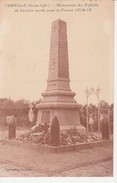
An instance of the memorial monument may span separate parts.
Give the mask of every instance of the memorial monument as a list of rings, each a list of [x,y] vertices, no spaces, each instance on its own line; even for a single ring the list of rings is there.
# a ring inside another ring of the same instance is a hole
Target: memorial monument
[[[67,39],[67,33],[66,22],[58,19],[52,23],[51,34],[50,54],[49,65],[49,70],[48,74],[47,87],[46,91],[42,94],[43,98],[40,103],[35,106],[38,108],[38,112],[37,123],[47,123],[51,124],[52,121],[55,115],[58,119],[60,124],[60,129],[63,130],[70,129],[68,128],[74,127],[80,130],[84,130],[85,131],[84,127],[80,125],[79,109],[79,105],[77,103],[74,98],[75,94],[75,93],[71,91],[70,87],[69,70],[68,54]]]

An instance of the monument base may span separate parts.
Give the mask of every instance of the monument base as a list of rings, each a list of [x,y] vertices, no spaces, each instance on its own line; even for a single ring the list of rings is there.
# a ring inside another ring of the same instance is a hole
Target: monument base
[[[86,128],[81,125],[80,124],[79,108],[78,104],[74,103],[43,103],[44,102],[37,104],[38,111],[37,124],[44,123],[48,123],[50,126],[53,119],[55,115],[56,116],[59,122],[60,126],[60,130],[63,131],[69,130],[71,128],[75,128],[79,130],[77,131],[84,132],[82,133],[86,132]]]

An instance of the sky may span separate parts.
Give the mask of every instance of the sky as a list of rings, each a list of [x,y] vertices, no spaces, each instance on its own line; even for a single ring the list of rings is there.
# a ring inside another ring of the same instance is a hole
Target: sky
[[[41,93],[46,90],[48,73],[49,59],[50,45],[51,23],[59,18],[67,22],[68,53],[69,61],[70,85],[71,88],[76,94],[75,98],[79,104],[86,104],[86,98],[85,89],[89,89],[93,86],[95,88],[100,87],[100,100],[106,100],[109,104],[113,103],[113,0],[102,0],[98,8],[94,8],[90,13],[86,12],[69,13],[65,12],[57,13],[53,12],[49,13],[34,13],[29,12],[21,13],[15,13],[12,8],[5,8],[4,5],[7,1],[1,0],[0,13],[0,83],[0,98],[7,97],[16,100],[23,98],[33,101],[33,100],[37,100],[41,97]],[[88,101],[97,105],[97,99],[95,95],[91,95]],[[37,0],[32,2],[37,4]],[[76,2],[83,1],[81,0],[76,0]]]

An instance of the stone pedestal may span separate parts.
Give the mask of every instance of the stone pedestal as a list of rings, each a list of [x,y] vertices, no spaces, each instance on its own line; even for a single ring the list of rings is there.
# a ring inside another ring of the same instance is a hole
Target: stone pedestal
[[[78,104],[77,103],[74,98],[75,94],[75,93],[71,91],[70,86],[69,71],[68,56],[67,39],[66,22],[65,22],[61,20],[57,20],[52,23],[51,36],[50,54],[49,65],[49,70],[48,74],[47,87],[46,91],[42,94],[43,98],[39,104],[37,104],[38,112],[37,124],[38,123],[44,123],[46,122],[51,124],[52,121],[55,115],[58,119],[60,124],[60,129],[64,130],[68,129],[72,127],[75,127],[81,131],[86,131],[86,129],[80,125],[79,108]]]

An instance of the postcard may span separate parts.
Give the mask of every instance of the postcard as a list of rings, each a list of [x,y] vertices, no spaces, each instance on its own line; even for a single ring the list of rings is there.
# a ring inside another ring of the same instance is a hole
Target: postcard
[[[61,178],[66,177],[77,178],[101,178],[113,178],[114,174],[113,156],[114,122],[114,3],[116,3],[112,0],[19,0],[0,0],[0,177],[15,177],[29,178],[34,177],[43,178],[52,177]]]

